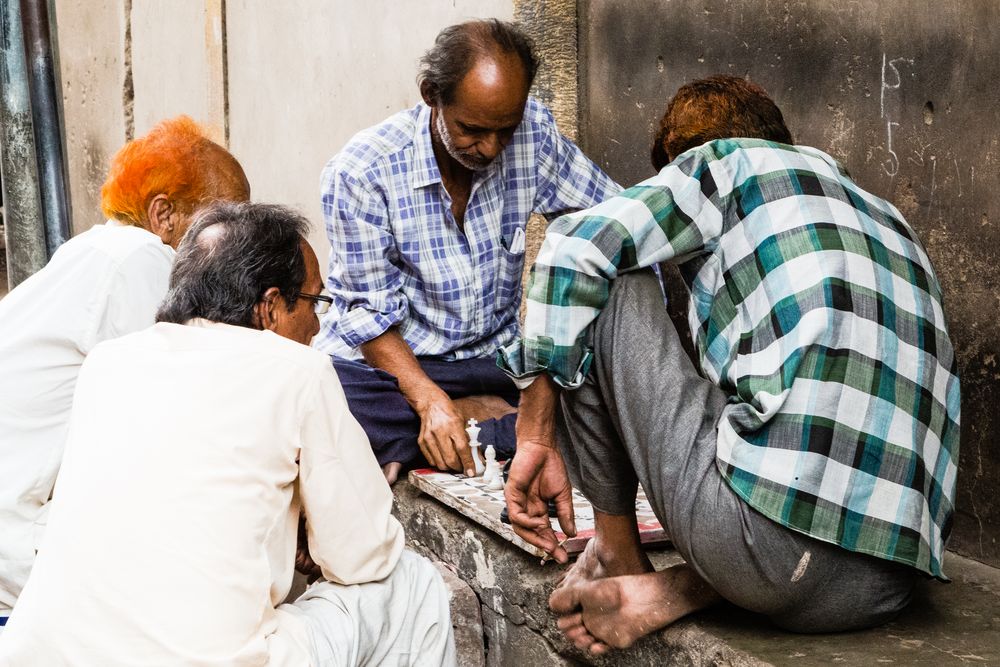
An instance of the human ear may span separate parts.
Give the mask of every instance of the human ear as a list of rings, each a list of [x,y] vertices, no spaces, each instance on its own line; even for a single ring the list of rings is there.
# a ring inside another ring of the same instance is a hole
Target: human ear
[[[166,195],[161,193],[155,196],[151,201],[147,209],[147,217],[149,221],[150,230],[159,237],[164,244],[170,245],[174,232],[174,214],[176,211],[174,204]]]
[[[276,316],[277,298],[280,294],[280,290],[276,287],[272,287],[267,289],[254,307],[254,323],[258,329],[265,330],[276,331],[278,324],[278,317]]]
[[[422,99],[427,105],[433,109],[438,106],[437,96],[434,85],[427,81],[423,81],[420,85],[420,91]]]

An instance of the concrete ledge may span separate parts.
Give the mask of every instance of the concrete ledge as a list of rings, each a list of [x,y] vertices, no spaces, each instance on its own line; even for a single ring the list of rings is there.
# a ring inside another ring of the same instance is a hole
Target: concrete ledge
[[[488,667],[583,664],[692,666],[723,665],[738,667],[765,665],[892,664],[904,665],[1000,664],[1000,571],[949,553],[945,568],[955,582],[946,585],[931,581],[920,584],[913,603],[899,619],[876,630],[832,635],[796,635],[775,629],[764,619],[727,605],[693,616],[643,640],[629,650],[615,652],[597,661],[581,654],[561,638],[546,602],[563,568],[551,563],[541,566],[538,561],[402,481],[395,485],[396,513],[404,527],[411,547],[435,560],[446,562],[471,588],[480,601]],[[670,549],[650,553],[658,569],[680,561],[680,557]]]

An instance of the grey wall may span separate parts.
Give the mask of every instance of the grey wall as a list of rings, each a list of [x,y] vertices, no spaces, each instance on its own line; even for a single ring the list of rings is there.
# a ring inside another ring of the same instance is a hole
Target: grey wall
[[[951,549],[1000,566],[1000,414],[1000,278],[1000,45],[1000,4],[992,0],[941,2],[890,0],[785,0],[581,0],[580,5],[580,136],[583,147],[625,185],[651,176],[648,154],[652,134],[670,96],[682,82],[717,73],[746,75],[764,86],[777,101],[797,142],[822,148],[843,162],[861,186],[893,202],[916,229],[927,248],[945,291],[945,308],[959,356],[963,398],[958,511]]]

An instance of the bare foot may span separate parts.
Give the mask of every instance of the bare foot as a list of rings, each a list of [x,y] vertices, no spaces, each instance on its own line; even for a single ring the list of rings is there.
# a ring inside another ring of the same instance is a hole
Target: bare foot
[[[609,647],[626,648],[642,637],[666,626],[688,614],[711,605],[720,599],[719,595],[685,563],[657,572],[604,578],[560,587],[550,596],[550,609],[559,616],[558,627],[579,648],[598,654],[605,652]]]
[[[474,418],[479,422],[491,419],[500,419],[509,414],[515,414],[517,410],[500,397],[492,395],[476,395],[452,400],[453,404],[462,416],[463,420]]]
[[[387,483],[391,486],[396,482],[402,467],[401,462],[391,462],[382,466],[382,470]]]

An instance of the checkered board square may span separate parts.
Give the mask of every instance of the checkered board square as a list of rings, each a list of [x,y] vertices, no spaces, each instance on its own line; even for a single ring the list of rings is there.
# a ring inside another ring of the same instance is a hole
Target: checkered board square
[[[468,478],[460,474],[445,473],[430,469],[420,469],[409,472],[409,481],[417,488],[532,555],[543,557],[543,552],[517,536],[510,525],[500,520],[500,514],[505,507],[504,492],[487,489],[481,477]],[[593,507],[575,488],[572,495],[578,536],[568,539],[559,529],[557,518],[551,519],[556,535],[568,553],[573,554],[581,552],[590,538],[595,535]],[[660,545],[668,542],[668,536],[653,513],[641,487],[636,498],[636,509],[641,542],[647,546]]]

